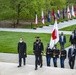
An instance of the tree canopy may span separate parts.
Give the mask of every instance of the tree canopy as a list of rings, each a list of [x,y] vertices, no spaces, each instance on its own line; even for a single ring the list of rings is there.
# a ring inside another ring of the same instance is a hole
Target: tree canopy
[[[41,11],[43,10],[45,14],[46,17],[48,10],[52,10],[54,8],[56,11],[58,8],[61,9],[66,7],[66,5],[70,5],[71,3],[74,4],[76,3],[76,0],[0,0],[0,18],[1,20],[10,19],[17,19],[17,21],[20,19],[29,20],[33,20],[35,16],[35,13],[37,13],[39,18],[41,17]]]

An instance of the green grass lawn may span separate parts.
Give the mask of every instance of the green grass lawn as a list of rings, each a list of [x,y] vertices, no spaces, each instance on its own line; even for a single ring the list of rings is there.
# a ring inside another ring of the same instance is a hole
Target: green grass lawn
[[[37,36],[41,36],[40,37],[44,45],[44,49],[46,49],[47,44],[50,40],[51,34],[37,33],[29,33],[15,32],[6,32],[0,31],[0,52],[9,53],[17,53],[17,45],[19,41],[19,38],[22,37],[26,43],[27,45],[27,54],[32,54],[33,50],[33,43],[35,40],[36,35]],[[67,42],[65,46],[66,47],[67,47],[71,44],[68,42],[69,38],[69,35],[66,35],[67,40]],[[57,46],[59,47],[59,43]]]
[[[75,25],[67,27],[60,29],[58,30],[69,31],[74,31],[75,27],[76,29],[76,23]]]
[[[23,25],[22,28],[26,28],[29,29],[33,28],[37,28],[41,26],[42,28],[42,26],[50,25],[52,23],[50,22],[45,22],[45,24],[44,25],[40,22],[39,21],[38,25],[33,24],[27,25]],[[54,22],[55,21],[51,22],[54,23]]]

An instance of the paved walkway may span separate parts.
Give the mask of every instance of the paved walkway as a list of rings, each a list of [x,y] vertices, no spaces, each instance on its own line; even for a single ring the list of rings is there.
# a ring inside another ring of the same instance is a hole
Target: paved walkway
[[[34,70],[34,65],[27,65],[20,68],[17,68],[16,65],[18,64],[14,63],[6,63],[0,62],[0,75],[76,75],[76,70],[68,69],[63,69],[59,68],[49,67],[43,66],[42,68],[38,68],[38,70]]]
[[[36,30],[34,29],[28,29],[16,28],[0,28],[0,31],[5,31],[18,32],[27,32],[40,33],[51,33],[53,28],[53,25],[48,25],[50,26],[45,26],[42,28],[37,28]],[[59,30],[61,28],[62,28],[70,26],[76,24],[76,19],[74,19],[72,20],[66,21],[61,23],[61,21],[58,25]],[[65,35],[66,34],[71,34],[71,31],[63,31]],[[61,33],[61,31],[58,32]]]

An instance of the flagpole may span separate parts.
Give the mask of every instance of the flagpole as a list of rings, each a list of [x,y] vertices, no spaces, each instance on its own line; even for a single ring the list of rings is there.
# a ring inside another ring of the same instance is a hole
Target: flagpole
[[[57,23],[57,19],[55,19],[55,23],[53,29],[51,38],[50,43],[50,48],[52,49],[54,46],[59,40],[58,28]]]

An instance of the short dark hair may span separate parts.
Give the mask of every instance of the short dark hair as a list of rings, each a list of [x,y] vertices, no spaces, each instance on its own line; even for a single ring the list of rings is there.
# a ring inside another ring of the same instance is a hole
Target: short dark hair
[[[34,38],[41,38],[38,36],[36,37]]]

